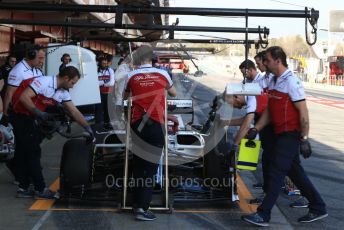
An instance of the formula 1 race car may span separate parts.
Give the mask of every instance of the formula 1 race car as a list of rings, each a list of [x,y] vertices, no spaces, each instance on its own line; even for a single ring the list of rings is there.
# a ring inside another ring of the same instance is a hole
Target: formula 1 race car
[[[174,202],[228,200],[238,200],[236,191],[235,170],[235,156],[230,155],[230,139],[225,129],[221,127],[217,113],[220,106],[218,97],[214,98],[208,118],[204,125],[193,125],[193,100],[168,100],[168,149],[168,164],[161,164],[158,169],[152,205],[158,207],[168,207],[167,203]],[[60,177],[60,199],[76,198],[86,200],[108,200],[115,201],[123,207],[131,206],[131,189],[130,182],[132,167],[131,161],[133,153],[126,151],[127,135],[126,130],[106,130],[101,126],[93,125],[96,138],[95,143],[87,143],[84,138],[71,138],[64,144],[61,162]],[[186,124],[182,121],[191,115],[191,122]]]

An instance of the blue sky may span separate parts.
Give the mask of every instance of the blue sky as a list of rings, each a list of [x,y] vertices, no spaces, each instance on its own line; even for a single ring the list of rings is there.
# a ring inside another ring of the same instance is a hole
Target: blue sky
[[[344,1],[340,0],[280,0],[243,0],[239,1],[227,0],[171,0],[171,3],[178,7],[192,7],[231,8],[268,9],[293,10],[304,10],[305,6],[319,10],[320,15],[318,23],[318,29],[320,29],[317,35],[321,38],[327,37],[327,32],[321,30],[328,30],[328,15],[330,10],[344,10]],[[258,28],[259,24],[262,27],[268,27],[270,30],[270,38],[278,37],[297,34],[304,36],[304,19],[300,18],[299,19],[285,18],[249,18],[249,27]],[[213,26],[241,27],[245,26],[244,18],[233,18],[223,17],[219,18],[215,17],[191,16],[177,15],[180,21],[179,25],[190,25]],[[223,37],[231,37],[234,35],[226,35],[222,33],[211,34]],[[257,35],[251,35],[253,39]],[[186,32],[178,32],[181,33],[188,33]]]

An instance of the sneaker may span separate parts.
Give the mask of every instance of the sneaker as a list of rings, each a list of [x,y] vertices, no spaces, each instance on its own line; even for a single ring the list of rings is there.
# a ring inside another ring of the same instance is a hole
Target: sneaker
[[[249,204],[261,204],[264,198],[253,198],[255,199],[251,199],[249,202]]]
[[[304,223],[308,223],[318,220],[322,219],[328,216],[328,213],[321,214],[317,214],[309,212],[308,213],[308,214],[298,219],[298,221]]]
[[[252,213],[254,214],[246,215],[242,216],[241,219],[245,221],[254,225],[265,227],[269,226],[269,223],[262,218],[258,213]]]
[[[300,197],[300,198],[291,203],[289,206],[293,208],[308,208],[309,204],[306,198],[304,197]]]
[[[33,198],[34,196],[34,191],[27,189],[18,188],[16,195],[17,198]]]
[[[39,191],[35,191],[35,198],[38,199],[55,199],[55,192],[54,192],[47,188],[44,188],[44,190],[40,192]]]
[[[262,189],[263,186],[262,183],[255,183],[257,184],[253,184],[253,188],[258,189]]]
[[[151,221],[156,219],[156,216],[149,210],[144,211],[142,208],[139,208],[134,210],[135,216],[135,217],[137,220],[146,221]]]

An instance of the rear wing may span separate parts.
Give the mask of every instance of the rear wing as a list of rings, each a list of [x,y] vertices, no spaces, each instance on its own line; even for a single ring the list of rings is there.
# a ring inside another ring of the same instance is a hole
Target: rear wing
[[[169,114],[192,114],[194,113],[193,104],[193,100],[191,99],[168,99],[167,102],[167,109]]]

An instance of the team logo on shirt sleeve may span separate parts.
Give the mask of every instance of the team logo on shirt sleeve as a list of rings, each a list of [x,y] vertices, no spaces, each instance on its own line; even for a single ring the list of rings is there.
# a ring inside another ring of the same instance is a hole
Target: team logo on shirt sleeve
[[[12,81],[16,80],[16,76],[14,75],[9,75],[8,80],[14,80]]]
[[[42,84],[38,81],[33,81],[33,83],[37,88],[41,88],[42,86]]]

